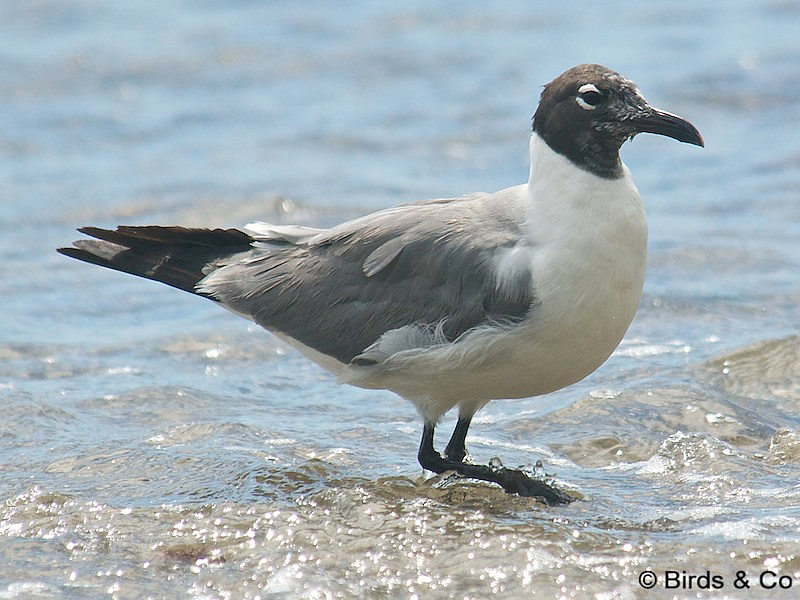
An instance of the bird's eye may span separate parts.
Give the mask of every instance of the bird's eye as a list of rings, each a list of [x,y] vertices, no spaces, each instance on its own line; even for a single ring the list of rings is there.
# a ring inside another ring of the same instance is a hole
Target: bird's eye
[[[584,101],[592,106],[596,106],[602,102],[603,97],[599,92],[589,91],[581,95]]]
[[[581,108],[588,110],[593,110],[605,100],[605,94],[592,84],[585,84],[578,89],[578,94],[576,97],[576,101]]]

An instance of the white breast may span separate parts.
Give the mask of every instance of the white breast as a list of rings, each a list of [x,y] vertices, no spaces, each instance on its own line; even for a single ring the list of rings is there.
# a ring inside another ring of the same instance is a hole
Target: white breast
[[[569,160],[554,152],[534,133],[531,142],[532,160],[526,228],[534,245],[532,255],[535,292],[540,303],[530,323],[531,335],[537,339],[536,345],[547,346],[545,362],[549,376],[541,376],[555,389],[574,382],[588,375],[607,359],[622,339],[639,305],[643,285],[646,262],[647,226],[641,200],[627,168],[623,166],[623,177],[616,179],[604,179],[574,166]]]

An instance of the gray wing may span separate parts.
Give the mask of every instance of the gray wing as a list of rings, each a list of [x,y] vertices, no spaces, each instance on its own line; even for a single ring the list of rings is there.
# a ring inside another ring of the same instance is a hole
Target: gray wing
[[[526,263],[501,278],[496,272],[498,253],[512,251],[520,242],[520,223],[490,197],[475,196],[398,207],[369,215],[312,236],[264,235],[251,251],[218,261],[197,289],[265,327],[286,334],[305,345],[345,363],[369,364],[375,361],[362,353],[388,332],[410,326],[423,330],[435,330],[449,342],[476,326],[492,322],[515,322],[524,318],[534,301],[530,270]]]

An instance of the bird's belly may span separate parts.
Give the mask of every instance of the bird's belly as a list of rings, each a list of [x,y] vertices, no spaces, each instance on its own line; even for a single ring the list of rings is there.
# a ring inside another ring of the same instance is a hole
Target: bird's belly
[[[536,295],[537,300],[528,319],[509,328],[486,327],[470,332],[452,344],[395,355],[365,379],[346,377],[345,381],[366,387],[388,388],[412,401],[426,419],[434,421],[457,404],[472,404],[479,406],[492,399],[529,397],[548,393],[579,381],[597,369],[613,352],[623,337],[638,307],[643,284],[645,258],[644,245],[641,241],[635,251],[612,257],[607,253],[584,254],[581,261],[542,261],[557,272],[538,271]]]
[[[517,329],[513,335],[500,341],[487,358],[484,375],[495,387],[494,398],[531,396],[551,392],[581,380],[599,367],[613,352],[622,339],[634,316],[640,301],[644,278],[645,251],[643,243],[638,241],[623,253],[597,251],[606,247],[595,242],[595,252],[580,253],[580,260],[564,261],[542,260],[547,267],[534,268],[542,283],[536,291],[538,301],[531,312],[530,318]]]
[[[530,322],[523,325],[510,337],[497,343],[489,353],[479,375],[482,392],[493,398],[518,398],[548,393],[579,381],[594,371],[611,355],[622,339],[633,317],[640,298],[641,287],[638,293],[629,292],[625,298],[611,294],[595,293],[592,297],[578,300],[564,298],[562,303],[534,310]]]
[[[370,366],[368,377],[343,377],[344,381],[362,386],[389,389],[412,401],[426,420],[434,421],[457,404],[479,406],[492,399],[531,397],[548,393],[579,381],[597,369],[612,353],[623,337],[635,313],[640,298],[642,277],[638,277],[626,289],[616,289],[613,285],[596,287],[591,294],[571,294],[569,289],[561,287],[556,297],[543,298],[541,304],[534,308],[528,320],[509,329],[487,328],[471,332],[453,344],[394,356],[377,370]]]

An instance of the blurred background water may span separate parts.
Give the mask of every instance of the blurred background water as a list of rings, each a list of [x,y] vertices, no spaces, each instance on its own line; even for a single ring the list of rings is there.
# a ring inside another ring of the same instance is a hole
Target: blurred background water
[[[315,2],[31,0],[0,5],[0,598],[389,598],[648,597],[727,594],[766,597],[757,576],[767,569],[800,587],[800,192],[800,4],[794,0],[646,3]],[[537,461],[583,501],[551,509],[480,483],[424,476],[415,459],[420,426],[412,407],[390,393],[343,387],[267,333],[189,294],[67,260],[53,250],[74,240],[77,226],[131,224],[239,226],[251,220],[326,225],[402,202],[500,189],[527,179],[527,136],[541,85],[580,62],[600,62],[635,80],[651,103],[692,120],[708,143],[704,151],[655,136],[640,136],[622,152],[646,202],[651,234],[648,276],[641,308],[624,342],[604,367],[581,383],[543,398],[492,403],[477,417],[467,444],[478,462],[500,455],[506,464],[532,468]],[[663,574],[668,570],[722,575],[723,590],[666,589]],[[641,589],[638,577],[649,569],[660,578],[654,591]],[[732,587],[737,570],[752,578],[746,593]]]

